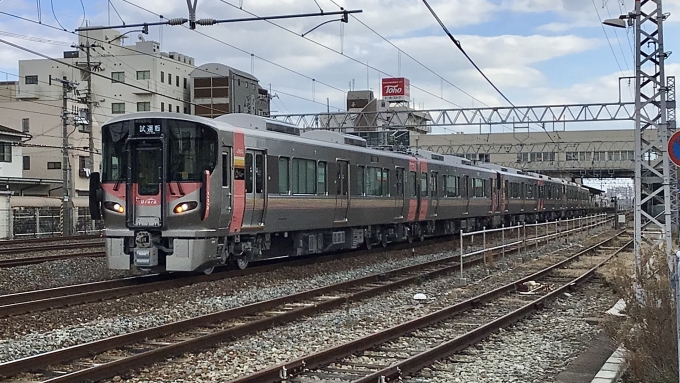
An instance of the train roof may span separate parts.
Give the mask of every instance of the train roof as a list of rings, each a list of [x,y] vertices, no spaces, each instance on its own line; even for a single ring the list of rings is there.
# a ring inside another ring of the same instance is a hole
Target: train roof
[[[331,131],[314,131],[306,132],[297,126],[266,117],[246,114],[228,114],[212,119],[193,115],[167,112],[140,112],[127,114],[115,117],[107,121],[104,125],[134,119],[166,118],[184,120],[207,125],[224,132],[233,132],[239,129],[247,129],[249,135],[263,138],[274,137],[279,140],[314,145],[322,142],[329,147],[344,150],[352,150],[390,157],[406,159],[413,158],[422,158],[431,163],[440,163],[459,167],[467,170],[482,171],[491,173],[500,172],[528,179],[538,179],[577,186],[581,185],[561,179],[505,167],[488,163],[476,165],[464,158],[418,149],[410,153],[383,150],[367,147],[361,144],[362,138]],[[267,124],[277,125],[273,128],[268,128]]]

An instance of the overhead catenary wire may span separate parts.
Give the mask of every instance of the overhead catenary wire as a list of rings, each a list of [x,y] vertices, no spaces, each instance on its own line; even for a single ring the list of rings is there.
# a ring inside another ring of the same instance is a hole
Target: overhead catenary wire
[[[76,33],[65,30],[52,25],[37,22],[27,18],[2,11],[0,13],[5,15],[26,21],[48,27],[59,31],[77,35]],[[273,65],[301,76],[311,79],[313,78],[281,65],[256,55],[254,56]],[[231,45],[223,41],[198,31],[196,32],[198,33],[215,40],[240,51],[245,52],[246,51]],[[306,98],[302,96],[294,96],[297,98],[306,101],[325,106],[327,104]],[[132,48],[121,45],[120,48],[129,50],[141,54],[151,56],[150,54],[138,51]],[[346,94],[344,90],[334,87],[333,86],[317,80],[316,82],[340,91]],[[133,3],[131,3],[125,0],[121,0],[153,14],[155,13]],[[91,37],[89,37],[91,40],[109,44],[109,42]],[[173,61],[172,59],[162,57],[155,57],[160,60]],[[177,99],[174,100],[193,105],[196,104]],[[343,110],[344,109],[331,105],[332,108],[339,110]],[[276,89],[271,89],[276,92],[281,92]],[[160,96],[170,98],[170,97],[160,94]],[[125,83],[121,83],[130,86],[132,85]],[[159,94],[156,92],[150,92],[154,94]],[[214,110],[211,106],[207,108]],[[74,68],[80,70],[82,68]],[[49,57],[41,56],[50,59]],[[212,73],[210,71],[205,72]]]
[[[311,39],[306,36],[300,36],[300,34],[287,28],[265,19],[265,21],[279,28],[309,41],[314,44],[344,57],[359,64],[363,67],[368,68],[388,77],[394,77],[393,75],[382,70],[374,66],[368,65],[364,61],[348,55],[340,51]],[[462,108],[462,106],[452,101],[446,99],[436,94],[411,83],[411,87],[457,107]],[[247,13],[254,16],[258,16],[255,13],[239,8],[235,5],[225,0],[218,0],[223,3]],[[127,0],[123,0],[121,1],[130,2]]]
[[[604,33],[609,46],[615,61],[621,73],[625,76],[625,73],[621,66],[609,37],[609,36],[606,31],[604,24],[602,23],[602,19],[600,16],[598,8],[597,10],[597,5],[595,4],[595,0],[591,0],[595,10],[602,29]]]
[[[488,107],[489,105],[485,103],[451,82],[442,76],[437,73],[429,67],[402,49],[361,20],[358,16],[350,15],[351,17],[369,30],[403,54],[421,66],[425,69],[433,74],[462,93],[483,105]],[[329,0],[336,6],[340,7],[340,5],[334,0]]]

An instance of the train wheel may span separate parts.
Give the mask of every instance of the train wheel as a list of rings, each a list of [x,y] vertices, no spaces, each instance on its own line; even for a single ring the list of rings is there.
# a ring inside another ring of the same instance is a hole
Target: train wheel
[[[381,244],[383,248],[387,248],[388,244],[387,238],[387,234],[388,233],[384,232],[382,234]]]
[[[212,266],[203,270],[203,273],[206,275],[211,275],[215,268],[215,265]]]
[[[365,241],[365,246],[367,250],[371,250],[373,245],[370,239],[368,238],[366,238]]]
[[[246,256],[237,256],[239,257],[235,257],[235,261],[234,262],[236,266],[238,269],[243,270],[247,268],[248,264],[248,260]]]
[[[421,233],[419,237],[419,241],[422,242],[426,241],[425,240],[425,235]]]
[[[407,240],[409,244],[413,243],[414,239],[414,236],[410,234],[407,235]]]

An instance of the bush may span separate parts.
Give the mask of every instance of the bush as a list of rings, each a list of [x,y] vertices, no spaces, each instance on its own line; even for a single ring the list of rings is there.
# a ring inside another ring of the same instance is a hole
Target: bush
[[[673,290],[669,278],[669,272],[664,250],[655,249],[643,251],[641,279],[639,285],[634,284],[635,278],[631,272],[634,268],[631,260],[618,263],[608,279],[612,286],[625,301],[627,318],[622,323],[610,321],[607,328],[615,341],[627,350],[628,376],[635,382],[669,383],[678,382],[678,367],[676,325],[676,315]]]

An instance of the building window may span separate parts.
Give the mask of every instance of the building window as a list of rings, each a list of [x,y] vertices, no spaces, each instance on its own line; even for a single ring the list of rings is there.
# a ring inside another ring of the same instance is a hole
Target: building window
[[[23,156],[23,170],[30,170],[30,156]]]
[[[164,76],[165,74],[162,70],[160,73],[160,81],[161,83],[165,81],[165,76]]]
[[[138,71],[136,72],[136,76],[137,80],[149,80],[150,78],[150,71],[148,70],[144,71]]]
[[[29,118],[23,118],[22,121],[22,132],[27,133],[28,133],[30,129]]]
[[[188,83],[187,78],[183,78],[183,88],[186,89],[187,89],[188,85]]]
[[[137,102],[137,111],[139,112],[150,111],[150,102]]]
[[[38,84],[38,75],[28,75],[26,76],[25,77],[25,84]]]
[[[180,113],[180,107],[178,106],[176,106],[176,113]]]
[[[179,77],[177,74],[176,79],[176,86],[178,87],[180,86],[179,81]]]
[[[242,86],[241,85],[240,77],[237,82],[238,86]]]
[[[186,107],[184,107],[184,114],[188,114],[188,108]]]
[[[48,162],[47,165],[47,169],[61,169],[61,162]]]
[[[169,72],[168,75],[168,84],[172,84],[172,76]]]
[[[172,104],[168,104],[168,112],[172,112]]]
[[[238,105],[238,113],[241,113],[241,107],[242,106]]]
[[[125,81],[125,72],[112,72],[111,75],[112,82],[119,82],[124,83]]]
[[[0,143],[0,162],[12,162],[12,144],[9,142],[4,142]]]
[[[125,103],[112,103],[111,106],[112,114],[124,114],[125,112]]]
[[[165,106],[164,102],[161,102],[160,107],[160,111],[163,112],[165,111]]]

